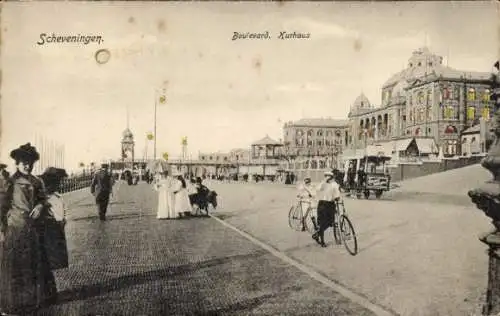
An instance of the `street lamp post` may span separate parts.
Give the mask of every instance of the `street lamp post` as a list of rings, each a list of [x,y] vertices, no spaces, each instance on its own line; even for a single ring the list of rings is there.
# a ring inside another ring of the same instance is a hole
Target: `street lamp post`
[[[495,96],[493,99],[497,101],[494,106],[495,128],[494,133],[496,137],[487,155],[482,162],[482,166],[491,172],[493,176],[493,180],[488,181],[477,188],[468,192],[468,194],[474,204],[490,218],[491,218],[494,229],[490,232],[483,234],[479,239],[488,246],[489,263],[487,292],[486,303],[483,308],[483,315],[495,315],[500,313],[500,114],[498,111],[500,104],[498,97],[500,83],[498,75],[498,61],[495,66],[497,70],[493,77],[492,86]]]
[[[154,140],[153,138],[154,144],[154,152],[153,157],[156,162],[157,154],[157,108],[158,98],[155,94],[154,112]]]

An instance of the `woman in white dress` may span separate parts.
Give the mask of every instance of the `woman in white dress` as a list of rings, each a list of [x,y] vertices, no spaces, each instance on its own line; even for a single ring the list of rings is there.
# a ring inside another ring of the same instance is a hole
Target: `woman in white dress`
[[[178,175],[173,187],[174,192],[175,196],[175,212],[179,218],[188,216],[193,212],[190,202],[186,182],[183,177],[180,175]]]
[[[171,178],[168,174],[168,172],[164,172],[162,177],[160,173],[156,175],[155,180],[154,187],[158,194],[158,200],[157,219],[171,219],[175,217],[172,193],[171,189],[172,183]]]

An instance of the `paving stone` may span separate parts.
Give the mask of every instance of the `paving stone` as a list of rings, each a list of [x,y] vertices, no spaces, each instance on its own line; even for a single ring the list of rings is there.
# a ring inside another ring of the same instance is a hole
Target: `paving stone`
[[[43,311],[41,315],[248,315],[372,315],[370,311],[348,300],[291,266],[263,250],[235,232],[209,218],[194,218],[183,220],[156,220],[155,215],[156,197],[150,186],[144,184],[137,186],[121,186],[116,202],[112,205],[106,222],[99,222],[91,197],[77,202],[70,211],[68,224],[66,230],[70,255],[70,268],[55,272],[60,298],[59,303]]]

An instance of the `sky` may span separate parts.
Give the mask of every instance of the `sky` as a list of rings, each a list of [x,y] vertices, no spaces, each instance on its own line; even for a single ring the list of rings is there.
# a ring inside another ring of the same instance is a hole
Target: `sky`
[[[353,101],[362,91],[373,104],[380,104],[382,84],[393,74],[403,69],[414,50],[426,45],[433,52],[443,56],[450,66],[463,70],[490,71],[499,54],[498,43],[497,9],[493,2],[393,2],[371,3],[352,2],[326,3],[226,3],[218,2],[156,3],[8,2],[3,4],[1,24],[1,59],[2,66],[1,105],[1,161],[11,164],[9,151],[40,136],[65,145],[65,168],[72,169],[79,163],[119,158],[121,135],[127,124],[127,108],[129,113],[129,125],[136,138],[136,158],[145,156],[146,134],[153,131],[156,90],[166,91],[167,102],[157,108],[157,155],[167,151],[172,158],[181,154],[181,137],[188,137],[188,150],[195,158],[199,152],[227,151],[233,148],[249,148],[251,143],[268,135],[277,140],[281,139],[283,123],[306,117],[328,117],[345,119]],[[60,35],[100,35],[102,43],[51,43],[37,46],[41,33]],[[232,40],[233,32],[262,32],[269,31],[272,38],[267,40]],[[311,38],[298,40],[279,40],[279,31],[309,33]],[[112,55],[106,64],[98,64],[93,56],[98,49],[108,49]],[[148,157],[153,155],[153,142],[148,142]]]

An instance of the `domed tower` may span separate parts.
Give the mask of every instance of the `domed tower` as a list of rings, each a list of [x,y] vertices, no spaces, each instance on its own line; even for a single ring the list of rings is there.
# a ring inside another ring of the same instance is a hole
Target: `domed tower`
[[[359,148],[357,147],[361,144],[358,144],[358,135],[361,131],[358,120],[358,119],[354,117],[361,114],[374,108],[374,107],[370,102],[364,93],[361,93],[355,100],[350,108],[350,111],[348,115],[349,119],[350,128],[350,132],[353,141],[351,145],[351,149]]]
[[[366,96],[362,92],[355,100],[351,107],[350,108],[349,117],[353,115],[359,114],[365,111],[373,108],[370,102]]]
[[[122,148],[122,160],[129,160],[134,161],[134,144],[135,146],[134,138],[133,134],[129,128],[127,127],[122,134],[122,142],[121,140]]]

